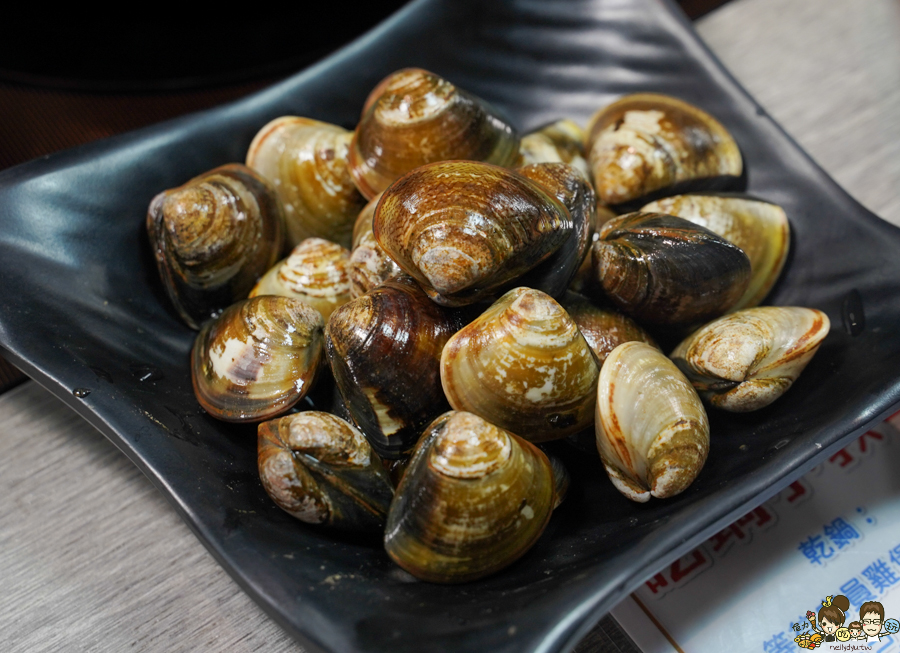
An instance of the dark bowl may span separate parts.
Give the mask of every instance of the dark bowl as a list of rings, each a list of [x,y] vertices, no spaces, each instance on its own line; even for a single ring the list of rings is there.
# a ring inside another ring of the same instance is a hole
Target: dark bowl
[[[121,448],[154,482],[238,583],[295,637],[310,648],[334,651],[416,651],[425,646],[434,651],[557,651],[573,646],[597,619],[649,576],[831,454],[900,404],[900,231],[865,210],[830,180],[731,78],[700,42],[679,10],[663,0],[503,1],[417,0],[378,28],[315,67],[246,100],[21,165],[0,175],[0,342],[12,361],[64,400]],[[733,132],[745,155],[747,192],[784,206],[793,227],[793,254],[769,302],[825,310],[834,326],[815,358],[786,397],[748,416],[713,413],[711,458],[694,485],[677,498],[637,506],[620,496],[607,481],[596,457],[567,455],[576,481],[571,495],[534,549],[507,570],[473,584],[447,587],[417,582],[390,563],[377,540],[356,540],[307,527],[278,510],[264,495],[256,474],[254,428],[221,424],[204,414],[193,398],[187,364],[193,333],[179,321],[162,292],[144,232],[144,215],[151,196],[217,165],[241,160],[256,130],[283,113],[301,115],[353,127],[368,91],[387,73],[407,65],[428,68],[498,105],[525,131],[564,115],[583,122],[600,106],[627,92],[654,91],[680,96],[712,113]]]

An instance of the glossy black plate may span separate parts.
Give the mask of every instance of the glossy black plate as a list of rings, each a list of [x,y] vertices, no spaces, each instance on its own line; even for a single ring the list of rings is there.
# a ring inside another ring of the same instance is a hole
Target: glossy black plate
[[[572,646],[604,613],[653,572],[684,553],[745,510],[768,497],[900,404],[900,231],[870,214],[842,191],[746,95],[700,43],[677,8],[661,0],[505,1],[420,0],[326,62],[248,100],[23,165],[0,175],[0,342],[13,360],[98,427],[155,482],[227,570],[278,621],[307,646],[333,651],[558,651]],[[298,114],[353,127],[366,93],[388,72],[407,65],[432,69],[501,107],[525,130],[566,114],[584,122],[595,109],[625,92],[654,91],[678,95],[710,111],[732,131],[746,156],[748,192],[785,206],[793,227],[793,255],[770,303],[818,307],[830,316],[834,329],[789,395],[761,412],[745,416],[714,415],[710,461],[695,484],[676,499],[637,506],[615,493],[595,459],[580,454],[568,456],[578,483],[536,547],[510,569],[477,583],[447,588],[413,581],[389,562],[377,542],[345,539],[298,524],[266,499],[256,478],[254,429],[218,424],[196,407],[186,365],[193,334],[179,322],[160,289],[143,230],[144,213],[152,195],[217,165],[240,160],[257,128],[280,114]]]

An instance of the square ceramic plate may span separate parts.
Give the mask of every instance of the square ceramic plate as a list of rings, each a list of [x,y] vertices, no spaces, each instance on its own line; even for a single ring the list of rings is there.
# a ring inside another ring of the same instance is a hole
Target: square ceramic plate
[[[600,616],[656,571],[823,459],[900,404],[900,231],[867,212],[833,183],[729,76],[699,41],[678,9],[662,0],[503,1],[417,0],[371,33],[310,70],[247,100],[25,164],[0,175],[0,342],[12,360],[98,427],[154,481],[221,563],[266,610],[305,645],[331,651],[415,651],[424,644],[433,651],[558,651],[572,646]],[[569,458],[575,480],[571,495],[534,549],[506,571],[472,584],[447,587],[413,581],[390,563],[377,541],[350,540],[297,523],[266,499],[256,475],[254,428],[223,425],[203,414],[192,397],[187,361],[194,334],[181,324],[163,296],[144,232],[144,215],[151,196],[220,164],[241,160],[254,133],[271,118],[292,113],[353,127],[367,92],[387,73],[408,65],[430,69],[503,108],[524,131],[565,115],[583,122],[598,108],[625,92],[652,91],[677,95],[711,112],[733,132],[745,155],[747,191],[785,207],[793,228],[793,252],[782,280],[768,300],[773,304],[818,307],[830,315],[833,330],[804,374],[784,398],[763,411],[741,417],[713,413],[711,456],[696,483],[679,497],[638,506],[621,497],[608,482],[597,460],[580,454]]]

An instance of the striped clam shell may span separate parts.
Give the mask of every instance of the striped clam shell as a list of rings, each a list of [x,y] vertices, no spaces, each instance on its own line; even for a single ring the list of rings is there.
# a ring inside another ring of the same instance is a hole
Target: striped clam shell
[[[319,238],[310,238],[304,240],[293,249],[289,257],[279,262],[264,275],[250,293],[250,297],[261,295],[279,295],[302,300],[320,312],[326,322],[334,309],[350,300],[350,282],[348,272],[350,253],[347,249],[335,243]]]
[[[198,334],[192,349],[192,378],[195,395],[203,408],[217,419],[233,422],[254,422],[272,418],[287,411],[304,397],[313,383],[323,352],[323,321],[320,313],[300,300],[284,297],[264,295],[239,302],[226,309],[218,319],[207,324]]]
[[[302,117],[284,116],[272,121],[263,127],[253,139],[246,157],[246,165],[256,170],[270,181],[284,204],[288,236],[288,244],[292,247],[309,237],[325,238],[349,248],[353,223],[365,201],[355,187],[348,168],[349,145],[353,134],[338,126]]]
[[[523,555],[538,539],[549,520],[555,500],[554,478],[548,459],[537,447],[468,412],[449,412],[439,417],[427,428],[397,489],[385,530],[385,549],[394,562],[418,578],[435,583],[457,583],[475,580],[499,571]]]

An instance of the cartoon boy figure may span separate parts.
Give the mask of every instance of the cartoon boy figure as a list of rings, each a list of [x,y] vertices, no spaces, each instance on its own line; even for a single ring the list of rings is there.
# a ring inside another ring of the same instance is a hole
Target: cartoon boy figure
[[[875,601],[869,601],[862,604],[860,608],[860,620],[862,623],[862,630],[866,637],[866,643],[879,642],[882,634],[890,634],[886,631],[882,631],[882,626],[884,623],[884,609],[882,603]]]
[[[848,627],[850,635],[850,639],[856,640],[865,639],[864,635],[863,637],[862,623],[858,621],[854,621],[849,624]]]

